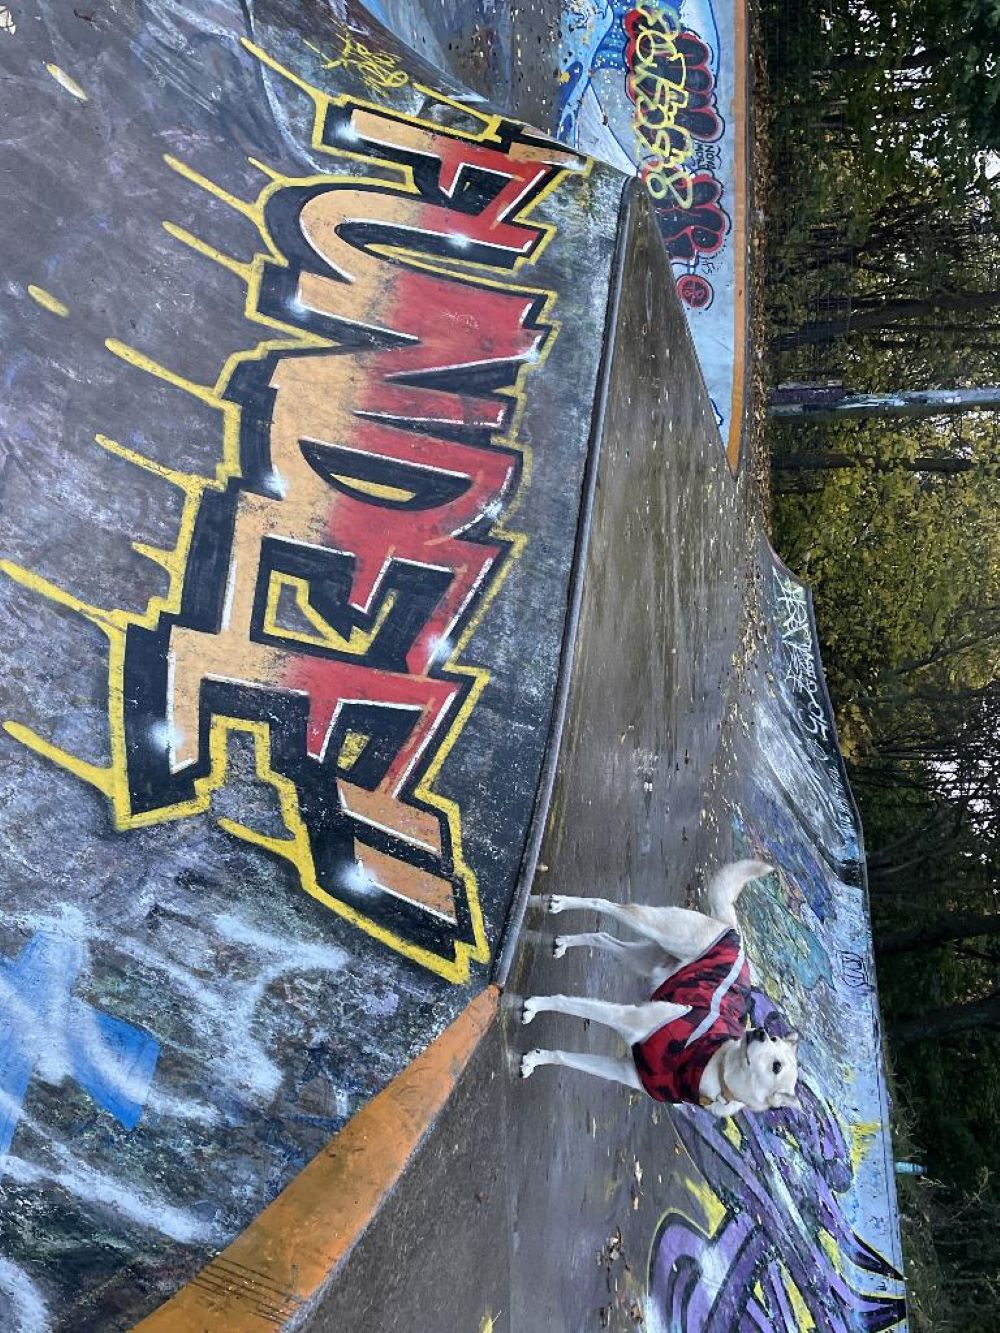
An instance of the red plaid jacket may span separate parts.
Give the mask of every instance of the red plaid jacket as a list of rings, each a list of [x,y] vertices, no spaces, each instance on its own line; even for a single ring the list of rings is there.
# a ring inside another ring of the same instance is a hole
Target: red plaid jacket
[[[744,1036],[750,989],[749,969],[738,933],[732,929],[720,937],[703,955],[680,968],[657,989],[651,998],[689,1006],[688,1012],[662,1027],[631,1050],[644,1090],[657,1101],[699,1103],[699,1087],[704,1070],[717,1049],[727,1040]]]

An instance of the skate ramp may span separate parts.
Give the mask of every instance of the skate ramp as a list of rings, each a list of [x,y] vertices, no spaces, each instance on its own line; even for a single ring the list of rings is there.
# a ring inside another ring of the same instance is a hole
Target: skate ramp
[[[699,1109],[660,1107],[631,1090],[565,1069],[539,1068],[526,1083],[516,1074],[521,1055],[532,1046],[621,1056],[623,1045],[596,1023],[540,1014],[528,1029],[519,1024],[522,997],[557,993],[636,1003],[650,994],[608,953],[577,947],[554,959],[555,935],[608,926],[593,913],[549,917],[530,899],[505,981],[499,1021],[484,1035],[431,1134],[417,1151],[386,1206],[303,1318],[310,1333],[332,1333],[356,1320],[380,1327],[649,1330],[659,1333],[793,1333],[812,1328],[848,1333],[905,1328],[904,1288],[859,828],[838,755],[807,592],[776,560],[766,540],[749,476],[732,481],[678,303],[665,279],[666,263],[652,211],[638,194],[628,225],[607,388],[566,655],[570,670],[557,761],[533,892],[650,903],[697,903],[708,871],[734,856],[763,856],[777,872],[747,888],[739,909],[751,964],[754,1017],[773,1031],[799,1028],[803,1113],[784,1111],[717,1121]],[[240,1263],[275,1243],[273,1232],[247,1241]]]
[[[4,85],[3,496],[0,577],[3,652],[0,823],[0,953],[4,996],[0,1165],[4,1186],[0,1326],[127,1329],[158,1306],[246,1226],[364,1104],[449,1026],[484,988],[516,885],[549,729],[624,178],[493,114],[370,25],[363,11],[297,3],[256,4],[251,23],[235,3],[112,7],[87,17],[44,3],[0,32]]]
[[[693,1328],[800,1327],[891,1328],[902,1312],[859,845],[831,734],[810,751],[818,724],[780,671],[788,643],[747,477],[732,481],[652,211],[613,167],[579,157],[494,111],[351,7],[170,5],[81,16],[43,6],[0,30],[10,208],[0,320],[6,354],[2,422],[0,944],[3,961],[0,1325],[17,1329],[199,1329],[455,1327],[583,1328],[607,1307],[610,1328],[683,1316]],[[703,865],[763,845],[783,871],[749,904],[748,929],[762,987],[806,1032],[820,1133],[769,1121],[755,1138],[632,1103],[620,1089],[516,1080],[518,991],[620,989],[599,959],[551,960],[551,929],[526,903],[531,884],[682,901]],[[858,1078],[845,1030],[872,1061]],[[765,764],[750,741],[771,718]]]
[[[584,152],[640,176],[650,193],[677,291],[686,314],[727,455],[735,471],[740,457],[747,357],[747,71],[750,65],[745,0],[682,0],[678,3],[637,3],[633,0],[536,0],[524,6],[478,0],[379,0],[373,11],[418,52],[499,106]]]
[[[733,482],[714,427],[679,304],[664,279],[665,259],[652,212],[639,193],[625,229],[605,406],[591,474],[567,644],[565,707],[558,712],[559,747],[533,891],[622,901],[696,903],[707,871],[727,858],[764,855],[777,869],[745,892],[740,912],[753,974],[753,1011],[773,1031],[795,1025],[802,1032],[800,1093],[805,1111],[715,1121],[699,1109],[660,1107],[630,1090],[571,1070],[541,1068],[526,1083],[517,1076],[518,1060],[530,1046],[622,1054],[621,1043],[595,1024],[544,1014],[524,1029],[519,1021],[521,997],[559,992],[627,1002],[649,998],[608,953],[579,948],[553,958],[554,935],[601,924],[591,913],[551,918],[528,899],[497,1017],[461,1057],[461,1075],[426,1135],[342,1264],[327,1240],[329,1279],[299,1309],[297,1327],[330,1333],[356,1324],[387,1328],[716,1331],[834,1329],[839,1333],[905,1328],[904,1292],[858,826],[837,756],[807,593],[776,561],[761,531],[757,502],[748,477]],[[305,1235],[311,1272],[326,1238],[339,1234],[337,1141],[207,1270],[209,1286],[227,1297],[213,1308],[195,1283],[184,1289],[149,1328],[253,1329],[253,1288],[234,1288],[232,1273],[269,1274],[291,1292]],[[379,1117],[406,1103],[406,1082],[416,1065],[391,1084]],[[283,1220],[297,1214],[310,1220],[300,1229]]]

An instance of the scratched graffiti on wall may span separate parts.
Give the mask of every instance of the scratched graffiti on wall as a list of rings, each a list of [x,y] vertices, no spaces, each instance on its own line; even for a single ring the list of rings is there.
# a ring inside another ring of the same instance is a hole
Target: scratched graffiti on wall
[[[255,222],[262,248],[242,270],[250,319],[278,334],[229,359],[210,390],[189,385],[221,413],[225,455],[214,479],[172,473],[102,433],[97,443],[137,467],[165,471],[186,499],[175,549],[148,553],[171,573],[171,589],[139,615],[73,603],[111,642],[109,691],[113,762],[99,770],[12,719],[5,727],[17,739],[105,793],[121,831],[201,813],[227,775],[227,733],[252,736],[259,778],[278,792],[286,831],[278,838],[226,818],[223,827],[291,863],[304,890],[373,935],[452,981],[488,956],[475,874],[463,857],[460,808],[434,789],[434,778],[489,679],[465,658],[465,647],[523,538],[501,524],[518,495],[524,468],[516,422],[524,376],[543,361],[551,340],[554,294],[518,284],[517,274],[545,245],[551,231],[528,220],[531,210],[579,160],[485,115],[478,135],[450,134],[433,123],[316,93],[315,143],[323,152],[372,165],[372,175],[276,177],[251,205],[231,201]],[[131,346],[109,339],[108,349],[138,372],[176,382],[170,371]],[[6,560],[1,570],[43,596],[70,600],[30,571]],[[357,42],[329,65],[360,59],[366,82],[372,79],[372,52]],[[210,247],[183,228],[171,228],[176,239],[204,254]],[[174,168],[219,198],[220,190],[170,158]],[[399,86],[384,61],[373,66],[387,87]],[[257,59],[294,80],[258,47]]]
[[[743,332],[733,324],[739,315],[733,250],[742,243],[733,231],[733,205],[739,120],[727,122],[734,96],[735,37],[732,7],[723,0],[683,0],[679,3],[637,3],[633,0],[578,0],[567,7],[564,17],[558,133],[563,140],[640,174],[651,193],[659,227],[672,263],[678,294],[684,302],[724,439],[729,439],[733,405],[733,359],[739,355]]]
[[[754,761],[735,821],[738,845],[775,865],[777,873],[748,887],[739,907],[753,962],[752,1020],[778,1035],[794,1026],[801,1031],[799,1091],[803,1112],[781,1111],[720,1122],[683,1110],[676,1119],[685,1158],[679,1181],[656,1230],[650,1257],[648,1326],[655,1331],[681,1328],[693,1333],[822,1328],[834,1333],[876,1333],[904,1327],[906,1314],[888,1123],[888,1101],[882,1068],[859,825],[841,769],[807,591],[765,550],[771,635],[766,666],[775,688],[756,703]]]
[[[20,1119],[29,1085],[36,1076],[55,1086],[70,1078],[88,1093],[92,1100],[128,1130],[137,1126],[151,1085],[159,1051],[157,1039],[130,1024],[93,1008],[71,995],[85,958],[80,941],[53,933],[37,932],[13,962],[0,961],[0,996],[3,1012],[0,1022],[0,1177]]]

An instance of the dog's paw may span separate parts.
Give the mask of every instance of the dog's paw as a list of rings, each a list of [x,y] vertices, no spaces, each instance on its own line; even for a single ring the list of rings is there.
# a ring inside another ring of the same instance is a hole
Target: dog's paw
[[[520,1075],[522,1079],[526,1079],[530,1077],[537,1067],[545,1063],[542,1051],[537,1049],[528,1052],[522,1056],[520,1064]]]
[[[553,957],[557,959],[564,957],[567,950],[567,946],[565,941],[565,937],[560,936],[556,936],[553,943],[552,950]]]
[[[570,908],[573,900],[563,895],[545,895],[544,900],[547,912],[554,915],[562,912]]]
[[[521,1009],[521,1020],[522,1024],[527,1025],[531,1023],[538,1011],[537,1001],[529,998],[523,1001]]]

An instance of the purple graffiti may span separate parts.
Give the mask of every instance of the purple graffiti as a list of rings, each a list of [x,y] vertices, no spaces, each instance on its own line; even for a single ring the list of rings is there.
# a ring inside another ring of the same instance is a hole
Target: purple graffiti
[[[688,1154],[726,1211],[710,1239],[680,1210],[669,1210],[659,1224],[651,1253],[649,1291],[668,1328],[693,1333],[776,1333],[801,1327],[796,1301],[808,1311],[819,1333],[883,1333],[905,1319],[905,1299],[891,1291],[867,1292],[852,1284],[841,1270],[851,1267],[872,1277],[871,1286],[898,1284],[902,1278],[892,1265],[856,1235],[844,1216],[839,1197],[851,1189],[854,1175],[849,1149],[832,1109],[800,1078],[799,1095],[805,1109],[741,1117],[742,1145],[737,1150],[717,1121],[696,1111],[680,1110],[677,1128]],[[789,1028],[766,994],[753,991],[752,1019],[778,1036]],[[834,1247],[843,1262],[836,1266],[826,1247]]]

